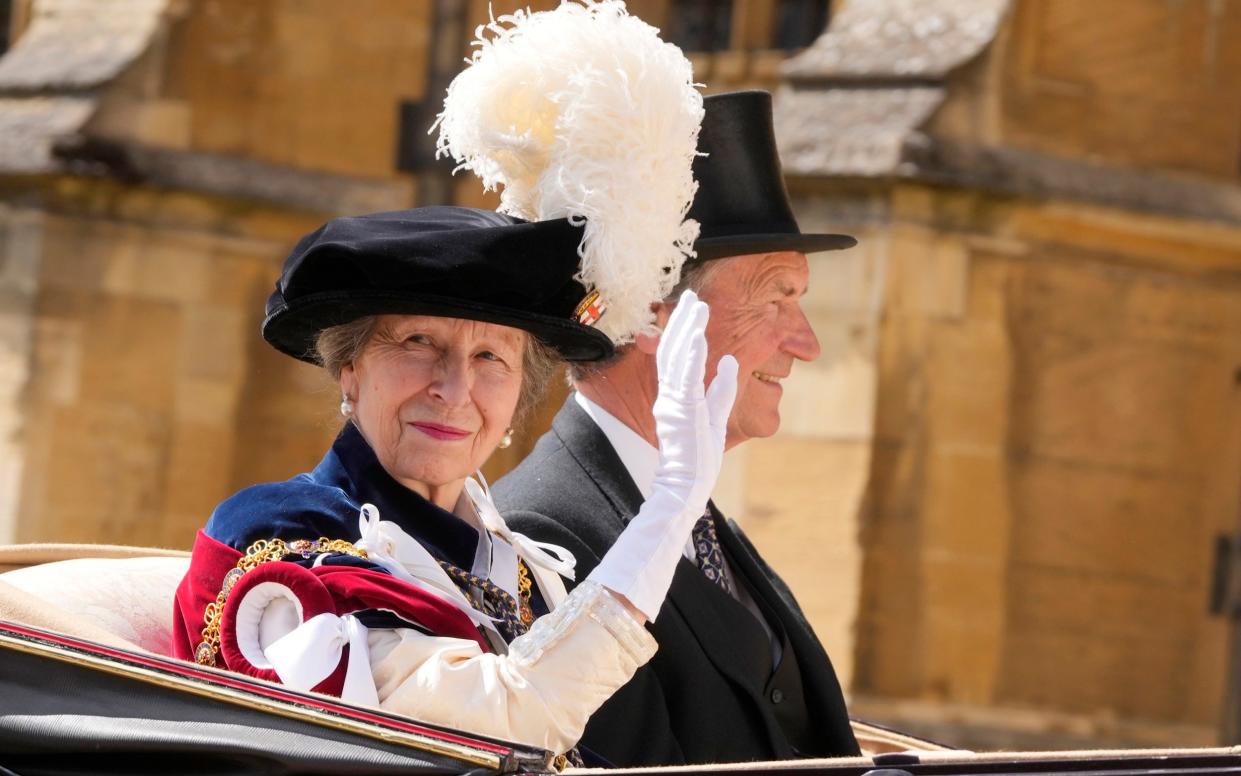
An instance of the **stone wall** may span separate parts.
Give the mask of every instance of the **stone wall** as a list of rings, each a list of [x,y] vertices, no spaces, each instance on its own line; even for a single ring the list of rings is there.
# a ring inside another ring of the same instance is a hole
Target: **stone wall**
[[[1105,0],[1083,4],[1064,0],[1028,0],[1015,4],[1011,38],[1002,61],[999,129],[1004,143],[1070,157],[1089,157],[1112,163],[1163,168],[1235,179],[1241,169],[1237,157],[1238,127],[1241,116],[1241,8],[1234,3],[1201,1],[1180,3]]]
[[[1241,228],[1194,224],[1077,205],[1004,202],[979,195],[909,186],[893,192],[886,297],[880,335],[873,462],[862,523],[864,579],[858,626],[856,692],[880,696],[992,707],[1045,708],[1091,718],[1100,729],[1134,720],[1199,725],[1208,739],[1220,716],[1228,641],[1225,622],[1208,613],[1214,536],[1234,530],[1240,512],[1236,474],[1241,468],[1241,399],[1234,376],[1241,349]]]
[[[148,109],[167,114],[188,147],[299,168],[357,176],[389,177],[395,174],[399,102],[424,97],[433,3],[398,0],[367,0],[364,12],[356,5],[325,0],[309,2],[248,2],[244,0],[215,0],[194,5],[194,10],[168,35],[163,96]]]
[[[862,560],[855,622],[841,606],[811,611],[820,632],[853,637],[852,710],[970,747],[1183,745],[1218,741],[1229,668],[1230,625],[1209,611],[1215,538],[1236,532],[1241,506],[1241,397],[1235,372],[1241,360],[1241,116],[1234,87],[1238,10],[1227,4],[940,0],[917,9],[901,0],[878,0],[836,15],[841,25],[791,64],[780,103],[798,213],[862,235],[863,270],[813,275],[849,289],[848,277],[879,277],[873,312],[851,329],[862,366],[853,382],[874,392],[853,404],[874,414],[853,430],[866,455],[777,500],[801,503],[805,522],[817,522],[819,494],[861,481],[863,494],[832,515],[847,545],[857,536]],[[760,541],[803,597],[842,583],[792,528],[765,532]],[[823,413],[795,433],[817,441],[794,459],[836,462],[835,394],[825,372],[849,373],[826,349],[817,388]],[[818,331],[826,341],[844,340],[849,323],[824,319]],[[968,57],[938,45],[953,35],[974,41]],[[927,96],[921,115],[904,109],[913,93]]]
[[[65,179],[53,191],[51,206],[36,215],[21,210],[6,214],[11,243],[24,232],[33,257],[30,333],[24,344],[30,374],[20,393],[21,414],[14,437],[23,464],[12,538],[21,541],[92,541],[186,547],[220,497],[261,478],[282,478],[315,460],[334,430],[327,421],[336,401],[316,370],[268,356],[257,334],[264,300],[290,242],[314,221],[279,212],[237,211],[233,203],[186,196],[181,198]]]

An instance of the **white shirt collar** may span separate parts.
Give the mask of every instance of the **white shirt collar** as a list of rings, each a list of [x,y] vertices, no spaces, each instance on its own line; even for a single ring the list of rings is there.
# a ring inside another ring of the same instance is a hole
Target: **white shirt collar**
[[[649,499],[659,461],[659,451],[625,424],[579,392],[574,392],[574,400],[600,429],[614,449],[644,499]],[[689,539],[682,554],[693,562],[696,557],[693,540]]]
[[[578,404],[596,424],[608,439],[644,499],[649,499],[659,460],[658,450],[625,424],[579,392],[575,392],[574,397]]]

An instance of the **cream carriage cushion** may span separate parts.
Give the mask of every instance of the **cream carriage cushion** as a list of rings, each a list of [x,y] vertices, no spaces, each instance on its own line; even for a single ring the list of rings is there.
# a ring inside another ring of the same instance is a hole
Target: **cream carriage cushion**
[[[176,588],[189,566],[188,554],[146,549],[162,555],[136,555],[132,557],[79,557],[42,563],[35,557],[28,558],[32,565],[15,564],[0,551],[0,562],[10,561],[7,565],[20,567],[0,575],[0,581],[54,607],[59,621],[64,621],[65,615],[89,629],[100,629],[141,648],[162,655],[171,655],[173,600]],[[70,551],[63,547],[59,553],[62,557]],[[45,553],[42,558],[56,557]]]

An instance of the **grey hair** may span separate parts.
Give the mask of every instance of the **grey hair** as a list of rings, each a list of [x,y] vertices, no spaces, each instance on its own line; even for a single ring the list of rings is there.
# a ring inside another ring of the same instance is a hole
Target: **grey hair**
[[[369,343],[378,327],[379,316],[366,316],[353,321],[324,329],[318,334],[315,344],[315,351],[318,361],[334,380],[339,381],[343,368],[358,358]]]
[[[318,361],[335,381],[339,381],[343,368],[360,357],[378,331],[380,317],[372,315],[322,330],[316,339],[315,350]],[[521,388],[512,421],[513,427],[520,427],[541,401],[552,375],[562,361],[556,351],[532,335],[527,334],[523,354]]]
[[[700,294],[707,287],[714,276],[727,259],[688,263],[683,267],[680,279],[669,293],[663,300],[664,304],[674,305],[685,290],[692,290]],[[632,348],[632,344],[619,347],[609,358],[588,362],[571,362],[568,366],[566,377],[570,386],[600,371],[620,358]]]

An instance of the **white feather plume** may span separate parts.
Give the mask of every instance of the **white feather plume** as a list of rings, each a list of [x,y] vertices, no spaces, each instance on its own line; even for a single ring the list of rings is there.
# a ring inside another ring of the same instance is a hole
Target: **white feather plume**
[[[500,211],[529,221],[566,217],[585,225],[580,278],[587,287],[598,290],[608,310],[596,325],[619,345],[654,326],[650,305],[669,294],[698,234],[698,223],[684,218],[697,188],[691,170],[703,113],[702,98],[693,81],[691,64],[678,48],[659,39],[657,30],[627,13],[622,0],[565,0],[554,11],[541,12],[518,11],[479,27],[470,66],[451,83],[438,123],[438,149],[478,176],[488,191],[502,186]]]

